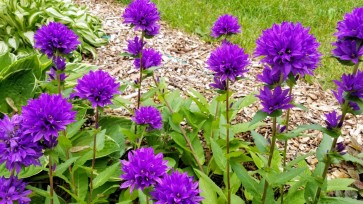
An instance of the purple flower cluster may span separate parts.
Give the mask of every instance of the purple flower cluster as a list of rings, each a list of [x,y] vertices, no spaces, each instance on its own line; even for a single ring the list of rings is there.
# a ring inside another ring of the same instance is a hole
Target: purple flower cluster
[[[332,91],[339,104],[342,105],[345,103],[345,98],[344,100],[343,93],[344,93],[343,89],[339,89],[336,91]],[[360,109],[360,108],[356,102],[350,101],[349,100],[348,104],[351,110],[355,111],[359,111]]]
[[[24,106],[22,111],[24,134],[29,134],[33,142],[42,141],[47,148],[54,148],[57,144],[57,138],[59,132],[65,130],[67,125],[75,121],[75,116],[76,112],[72,110],[72,104],[70,103],[60,95],[50,95],[45,93],[40,95],[38,99],[31,99],[26,106]]]
[[[210,86],[216,89],[221,90],[223,91],[227,89],[227,85],[226,80],[221,80],[221,78],[217,76],[214,76],[214,83],[211,83]]]
[[[145,69],[152,67],[160,66],[162,58],[162,55],[158,52],[151,48],[147,48],[142,50],[142,68]],[[140,67],[140,58],[136,58],[134,61],[134,65],[138,70]]]
[[[56,56],[53,57],[53,62],[54,66],[52,66],[49,73],[48,74],[50,78],[50,80],[58,80],[58,76],[61,82],[65,80],[66,76],[64,72],[64,71],[66,67],[66,59],[62,57]],[[61,73],[58,73],[59,72]]]
[[[342,124],[341,125],[340,120],[342,116],[337,114],[337,112],[335,111],[332,112],[327,114],[325,114],[326,119],[325,122],[327,126],[327,129],[332,130],[337,128],[341,128]]]
[[[38,49],[45,54],[50,58],[51,58],[57,54],[68,54],[76,49],[80,43],[76,34],[66,26],[60,23],[56,22],[51,22],[47,25],[43,25],[40,29],[38,29],[34,35],[35,43],[34,47]]]
[[[271,28],[264,30],[262,34],[256,42],[257,46],[255,52],[255,56],[263,56],[262,62],[266,63],[272,67],[273,73],[279,71],[283,72],[286,76],[291,73],[295,75],[299,74],[303,76],[307,74],[313,75],[313,70],[317,68],[321,58],[321,55],[318,50],[319,44],[313,35],[309,34],[309,28],[304,28],[300,23],[284,22],[281,24],[274,24]]]
[[[245,54],[244,50],[237,45],[229,43],[222,43],[222,45],[212,52],[207,62],[208,68],[213,71],[215,76],[220,77],[220,80],[224,81],[228,79],[234,82],[237,77],[242,77],[244,73],[248,71],[246,68],[249,63],[247,54]]]
[[[128,43],[126,51],[136,57],[137,56],[140,54],[143,49],[143,48],[146,43],[141,40],[143,39],[140,39],[140,38],[136,36],[134,39],[135,40],[128,40]]]
[[[161,180],[158,180],[158,182],[155,186],[155,190],[150,193],[152,197],[156,204],[196,204],[200,203],[203,199],[199,194],[200,192],[198,188],[198,182],[193,182],[193,177],[189,177],[187,173],[181,173],[177,171],[172,171],[170,175],[168,174],[164,176]]]
[[[162,117],[159,111],[159,110],[152,106],[147,106],[145,107],[141,107],[137,110],[136,110],[133,118],[132,119],[136,124],[141,125],[147,125],[147,130],[150,131],[154,129],[162,129],[163,124],[162,121]]]
[[[226,37],[230,35],[240,33],[241,31],[241,26],[239,25],[237,17],[236,17],[232,15],[225,14],[225,15],[220,16],[214,24],[211,30],[212,30],[212,32],[211,36],[215,38],[218,38],[224,35]]]
[[[77,97],[88,100],[92,103],[92,107],[103,107],[107,105],[112,104],[112,101],[111,101],[115,94],[119,94],[119,90],[120,83],[116,83],[115,79],[108,74],[108,73],[101,70],[91,71],[90,70],[89,74],[84,75],[81,79],[78,79],[78,83],[74,89],[75,93],[71,95],[72,98]]]
[[[333,51],[333,56],[334,56],[342,60],[349,61],[353,62],[354,64],[358,63],[360,57],[363,56],[363,43],[362,45],[363,37],[363,7],[355,9],[350,13],[345,14],[344,19],[338,23],[337,27],[337,31],[334,36],[337,36],[337,42],[332,44],[337,47]]]
[[[263,70],[261,74],[257,76],[258,80],[265,83],[267,85],[272,86],[280,83],[286,80],[286,75],[285,75],[280,71],[282,70],[277,70],[275,71],[270,68],[270,67],[265,65]]]
[[[11,119],[6,115],[0,122],[0,163],[6,163],[6,167],[10,172],[14,169],[19,173],[22,167],[26,167],[32,165],[40,165],[39,159],[42,155],[42,148],[37,142],[33,142],[31,136],[24,133],[25,131],[22,125],[23,120],[22,116],[14,115]]]
[[[13,204],[11,203],[25,204],[30,203],[31,199],[27,196],[32,192],[29,190],[25,189],[26,185],[22,180],[18,180],[16,177],[12,176],[10,178],[0,177],[0,203],[3,204]]]
[[[131,193],[135,189],[139,189],[143,190],[143,189],[151,186],[156,184],[159,179],[166,174],[167,168],[167,161],[163,160],[163,155],[160,153],[155,155],[153,148],[142,148],[135,151],[129,152],[128,157],[128,161],[123,160],[121,161],[122,165],[122,171],[125,173],[120,176],[124,181],[120,188],[126,188],[130,187]]]
[[[338,94],[343,92],[344,93],[348,96],[350,97],[363,98],[363,71],[357,71],[357,73],[355,74],[343,74],[342,76],[342,80],[340,81],[336,80],[334,81],[337,86],[338,91],[337,91],[335,95],[337,96],[343,94]]]
[[[122,15],[125,24],[131,24],[131,26],[133,26],[135,30],[141,30],[148,36],[153,36],[159,33],[159,30],[160,26],[158,23],[159,19],[160,21],[160,16],[158,11],[154,3],[150,2],[150,0],[133,0],[128,6],[125,10],[124,14]]]
[[[266,113],[271,114],[274,112],[279,110],[292,108],[293,106],[294,105],[290,104],[292,100],[292,97],[288,95],[289,90],[282,90],[280,86],[278,86],[273,90],[269,89],[269,87],[265,86],[264,87],[264,88],[260,90],[260,95],[256,95],[261,101],[261,103],[263,107],[262,111]]]

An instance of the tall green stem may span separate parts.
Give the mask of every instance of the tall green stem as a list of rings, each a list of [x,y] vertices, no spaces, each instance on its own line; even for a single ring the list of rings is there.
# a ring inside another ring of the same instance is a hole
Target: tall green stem
[[[96,106],[95,111],[95,127],[96,131],[93,138],[93,156],[91,169],[90,182],[90,193],[89,202],[87,203],[91,203],[92,199],[93,187],[93,173],[95,164],[96,154],[96,140],[97,130],[99,126],[99,108],[100,107]]]
[[[353,70],[353,74],[356,74],[358,70],[359,66],[359,62],[356,64],[355,65]]]
[[[139,87],[138,91],[137,106],[138,110],[140,108],[141,96],[142,80],[143,65],[142,62],[143,55],[143,51],[141,51],[140,54],[140,60],[139,77]],[[143,44],[144,40],[144,34],[142,31],[141,38],[141,44]]]
[[[189,148],[194,158],[195,159],[200,170],[201,171],[204,173],[205,173],[200,161],[194,149],[190,140],[185,131],[183,127],[179,124],[179,126],[178,126]],[[165,98],[163,92],[161,95],[162,99],[167,107],[170,113],[173,114],[174,114],[174,111],[167,100]],[[154,74],[152,77],[154,82],[156,86],[157,87],[158,87],[158,83],[156,79],[154,78]]]
[[[229,140],[230,142],[229,127],[229,92],[229,81],[230,80],[226,79],[226,147],[227,155],[229,155],[230,149]],[[227,203],[230,204],[231,202],[231,195],[230,176],[230,164],[229,157],[227,157],[226,171],[227,177]]]
[[[336,138],[334,138],[329,152],[328,152],[326,156],[326,160],[324,169],[322,177],[323,178],[323,182],[325,182],[327,175],[328,170],[331,163],[331,161],[330,154],[334,152],[335,150],[338,138],[337,136]],[[347,99],[346,101],[343,105],[343,111],[342,116],[339,122],[339,124],[343,124],[344,121],[346,116],[348,107],[349,106],[349,102]],[[317,190],[317,192],[315,196],[314,203],[315,204],[317,204],[319,200],[322,189],[320,185]]]
[[[288,144],[288,140],[286,139],[284,144],[283,159],[283,171],[285,171],[286,163],[287,148]],[[290,107],[287,111],[286,118],[286,131],[290,130],[289,129],[289,120],[291,108]],[[280,190],[281,198],[281,204],[285,203],[284,202],[284,185],[283,185]],[[289,93],[289,97],[291,97],[292,93],[293,86],[290,86]]]
[[[272,159],[273,157],[273,153],[275,148],[276,136],[276,117],[273,117],[272,132],[272,140],[270,146],[270,151],[268,161],[268,168],[272,167],[271,166]],[[263,193],[262,200],[262,204],[264,204],[266,201],[267,190],[269,185],[266,179],[265,181]]]
[[[54,202],[54,198],[53,200],[54,195],[53,188],[54,190],[53,177],[53,166],[52,157],[50,153],[49,158],[49,173],[50,189],[50,204],[53,204]],[[52,150],[51,151],[52,153]]]

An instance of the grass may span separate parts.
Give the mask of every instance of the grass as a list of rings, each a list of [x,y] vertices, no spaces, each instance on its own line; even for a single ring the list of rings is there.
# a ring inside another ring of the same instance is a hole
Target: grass
[[[249,0],[153,0],[157,5],[164,21],[168,22],[172,26],[183,30],[190,33],[194,33],[200,35],[205,41],[214,41],[210,36],[210,29],[214,22],[220,15],[228,13],[237,16],[243,29],[242,34],[233,37],[232,41],[241,45],[251,56],[255,48],[255,41],[261,34],[263,30],[269,28],[274,23],[278,23],[285,21],[301,22],[305,26],[311,28],[311,33],[315,35],[318,41],[321,43],[320,50],[324,55],[321,66],[315,72],[316,78],[324,88],[332,88],[332,79],[338,79],[344,71],[349,71],[350,67],[340,65],[336,59],[330,57],[330,53],[333,48],[330,44],[336,39],[333,35],[337,22],[343,19],[344,13],[349,12],[355,7],[363,6],[363,0]],[[130,2],[129,0],[119,0],[125,4]]]

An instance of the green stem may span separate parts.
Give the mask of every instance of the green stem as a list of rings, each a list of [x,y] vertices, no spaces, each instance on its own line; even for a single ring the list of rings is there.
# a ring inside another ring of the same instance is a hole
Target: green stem
[[[195,151],[190,140],[187,135],[183,127],[179,124],[179,128],[190,150],[194,158],[195,159],[200,170],[201,171],[204,173],[205,173],[200,161],[199,160]],[[174,114],[174,112],[172,108],[168,102],[165,98],[163,93],[160,94],[161,97],[168,109],[171,114]],[[158,87],[158,83],[156,79],[154,78],[154,74],[153,77],[152,77],[156,86]]]
[[[141,50],[140,55],[140,60],[139,81],[138,97],[137,100],[137,109],[141,108],[140,107],[141,99],[141,95],[142,81],[142,77],[143,67],[142,63],[143,53]],[[141,44],[143,44],[144,38],[144,32],[142,32],[141,37]]]
[[[272,140],[270,146],[270,151],[268,161],[268,168],[272,167],[271,166],[272,159],[273,157],[273,153],[275,148],[276,136],[276,117],[273,117],[272,132]],[[269,185],[266,179],[265,180],[265,181],[263,193],[262,200],[262,204],[265,204],[266,200],[267,190]]]
[[[353,70],[353,74],[356,74],[358,70],[359,66],[359,62],[356,64],[355,65]]]
[[[323,178],[323,182],[325,182],[327,175],[328,170],[331,162],[330,154],[334,152],[335,150],[338,138],[337,136],[336,138],[334,138],[329,152],[328,152],[326,156],[326,160],[324,169],[322,177]],[[343,105],[343,111],[341,119],[340,118],[339,124],[343,124],[344,121],[346,116],[348,107],[349,106],[349,102],[347,99]],[[322,189],[320,185],[317,190],[317,192],[315,196],[314,203],[315,204],[317,204],[319,200]]]
[[[143,138],[144,138],[145,128],[144,128],[141,134],[141,136],[137,145],[138,150],[140,147],[141,147]]]
[[[50,190],[50,204],[53,204],[54,202],[54,198],[53,200],[54,195],[53,188],[54,190],[53,175],[53,167],[52,169],[53,164],[51,154],[49,156],[49,174]],[[52,153],[52,150],[51,151]]]
[[[229,155],[230,150],[229,141],[230,143],[229,126],[229,92],[229,81],[230,80],[226,79],[226,147],[227,155]],[[227,177],[227,203],[230,204],[231,202],[231,195],[230,176],[230,164],[229,157],[227,157],[226,171]]]
[[[91,170],[90,179],[90,191],[89,202],[87,203],[91,203],[92,199],[93,187],[93,177],[96,155],[96,139],[97,131],[99,124],[99,110],[98,106],[96,106],[95,111],[95,127],[96,131],[93,138],[93,154]]]
[[[286,165],[286,158],[287,152],[288,140],[286,139],[284,144],[283,159],[283,173],[286,169],[285,170]],[[289,120],[291,109],[290,107],[287,111],[286,118],[286,132],[288,132],[289,128]],[[283,185],[280,190],[281,198],[281,204],[285,203],[284,202],[284,185]],[[291,98],[293,86],[291,86],[289,90],[289,95]]]

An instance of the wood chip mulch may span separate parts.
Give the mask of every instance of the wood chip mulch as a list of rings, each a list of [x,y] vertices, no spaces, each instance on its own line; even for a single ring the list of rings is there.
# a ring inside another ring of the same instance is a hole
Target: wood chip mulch
[[[151,47],[159,51],[163,54],[163,63],[162,68],[156,71],[156,75],[160,77],[164,77],[169,84],[169,88],[173,89],[177,88],[185,91],[190,88],[194,88],[201,92],[209,99],[216,94],[209,86],[213,79],[210,71],[207,70],[205,63],[211,52],[217,45],[208,44],[197,37],[172,28],[162,21],[160,34],[153,38],[147,40],[147,47]],[[121,15],[124,11],[124,7],[116,1],[112,0],[77,0],[74,2],[88,7],[91,13],[99,17],[103,20],[104,29],[109,37],[109,44],[97,49],[97,59],[86,58],[85,62],[99,66],[99,68],[105,70],[122,81],[135,81],[138,77],[138,71],[133,68],[133,61],[120,55],[126,49],[127,41],[135,36],[140,34],[122,23]],[[324,91],[318,83],[310,84],[300,80],[294,88],[293,94],[295,102],[303,104],[308,110],[307,112],[297,108],[293,108],[291,116],[290,129],[298,125],[305,124],[324,124],[325,117],[324,114],[334,110],[339,110],[339,106],[330,90]],[[348,152],[355,155],[363,152],[363,117],[348,115],[343,131],[345,136],[340,138],[337,142],[343,142],[347,146]],[[245,76],[247,80],[242,80],[237,83],[234,83],[231,87],[235,93],[232,97],[239,98],[245,96],[251,93],[257,93],[262,85],[256,81],[257,76],[262,70],[262,66],[257,60],[253,60],[249,71]],[[320,142],[322,137],[322,133],[315,131],[306,132],[314,137],[302,137],[290,140],[288,144],[288,153],[287,157],[291,159],[295,158],[298,154],[311,152],[316,149]],[[359,176],[354,165],[345,162],[339,165],[334,165],[329,171],[328,178],[343,178],[347,177],[359,180]],[[257,102],[249,107],[241,110],[238,115],[234,123],[251,120],[254,114],[260,107]],[[128,99],[135,100],[137,96],[136,90],[129,90],[124,91],[123,96]],[[306,158],[310,168],[314,168],[318,161],[314,155]],[[117,114],[124,115],[130,114],[121,109]],[[151,84],[151,80],[145,80],[144,88]],[[270,129],[266,125],[266,134]],[[282,142],[278,147],[283,148]],[[267,121],[267,125],[270,125],[270,121]]]

